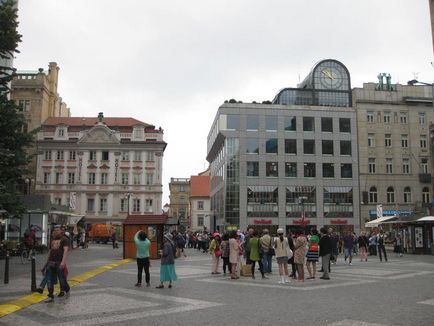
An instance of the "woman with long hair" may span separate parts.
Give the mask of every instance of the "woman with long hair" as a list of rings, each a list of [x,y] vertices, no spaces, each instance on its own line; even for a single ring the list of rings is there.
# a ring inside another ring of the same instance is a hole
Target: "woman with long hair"
[[[278,283],[281,284],[289,283],[288,270],[288,256],[289,246],[288,239],[284,235],[284,231],[281,227],[277,231],[278,238],[276,239],[274,244],[275,252],[276,259],[278,264],[279,270],[280,279]]]
[[[239,258],[239,248],[240,250],[239,244],[237,239],[238,237],[236,231],[232,231],[229,237],[229,259],[231,266],[231,279],[237,279],[239,278],[237,274],[237,266]]]
[[[229,235],[228,233],[224,233],[222,236],[222,240],[220,245],[221,249],[223,264],[223,269],[224,275],[226,275],[226,271],[227,269],[230,274],[231,270],[231,269],[229,261],[230,250],[229,245]]]
[[[318,232],[315,228],[311,231],[311,235],[308,242],[308,249],[306,258],[307,262],[307,269],[309,274],[309,278],[306,279],[310,280],[314,280],[315,279],[316,271],[316,265],[319,260],[319,245],[318,245],[320,238],[319,240]]]
[[[210,243],[209,251],[212,257],[212,274],[221,274],[218,270],[221,254],[221,242],[220,235],[218,232],[214,232],[216,233],[213,233],[213,237]]]
[[[362,231],[359,236],[357,242],[358,240],[359,251],[360,261],[362,262],[364,258],[365,262],[367,262],[367,257],[368,245],[369,241],[364,231]]]
[[[304,237],[304,232],[300,230],[296,232],[296,238],[294,246],[295,249],[294,254],[294,262],[296,266],[297,270],[298,277],[298,281],[303,282],[304,282],[304,268],[306,252],[305,246],[306,248],[307,242],[305,235]]]
[[[258,262],[260,271],[262,276],[262,279],[266,279],[263,268],[260,252],[261,245],[258,232],[257,230],[254,230],[251,237],[249,239],[249,247],[250,249],[249,258],[252,265],[251,268],[252,277],[254,280],[255,276],[254,274],[256,262]]]

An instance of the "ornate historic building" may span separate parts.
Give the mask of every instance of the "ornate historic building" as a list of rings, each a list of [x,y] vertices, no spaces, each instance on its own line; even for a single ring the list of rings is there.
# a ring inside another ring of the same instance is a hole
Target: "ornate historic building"
[[[43,124],[37,140],[37,159],[36,192],[50,196],[51,202],[60,205],[68,205],[74,213],[85,215],[86,222],[111,222],[124,220],[127,214],[162,214],[162,177],[163,155],[166,145],[163,139],[163,130],[132,118],[104,118],[101,112],[98,118],[83,118],[71,117],[47,119]]]

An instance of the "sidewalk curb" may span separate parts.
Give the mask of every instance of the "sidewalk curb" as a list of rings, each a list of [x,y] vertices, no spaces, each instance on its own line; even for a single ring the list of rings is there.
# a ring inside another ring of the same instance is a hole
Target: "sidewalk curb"
[[[13,300],[7,303],[0,304],[0,318],[16,312],[35,304],[43,301],[47,298],[46,294],[32,293],[32,294]],[[103,273],[115,268],[129,263],[133,261],[132,259],[123,259],[123,260],[113,263],[108,264],[78,275],[67,280],[71,288],[96,276]],[[58,292],[58,286],[55,291]]]

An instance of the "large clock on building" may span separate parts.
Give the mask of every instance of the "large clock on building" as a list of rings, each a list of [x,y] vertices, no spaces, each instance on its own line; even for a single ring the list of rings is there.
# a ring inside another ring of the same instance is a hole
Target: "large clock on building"
[[[315,80],[316,78],[315,87],[316,89],[335,90],[349,90],[349,75],[346,69],[343,65],[338,62],[334,60],[326,60],[317,65],[315,69]]]

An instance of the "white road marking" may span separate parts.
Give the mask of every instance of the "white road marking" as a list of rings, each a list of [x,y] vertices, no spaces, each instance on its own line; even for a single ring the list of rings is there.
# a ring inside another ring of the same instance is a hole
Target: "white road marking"
[[[208,278],[206,279],[199,279],[196,281],[202,282],[226,284],[241,286],[259,287],[266,288],[274,288],[286,290],[295,290],[306,291],[331,288],[345,286],[358,285],[363,284],[374,283],[377,281],[369,280],[360,280],[348,282],[331,283],[325,284],[327,283],[319,284],[309,283],[305,280],[304,284],[292,282],[284,285],[265,283],[260,283],[244,281],[242,279],[238,280],[224,280],[213,278]],[[292,284],[297,284],[296,286],[292,286]],[[331,282],[329,281],[321,281],[322,282]]]
[[[327,324],[327,326],[387,326],[387,325],[375,323],[370,323],[362,321],[350,320],[344,320],[330,324]]]
[[[434,299],[428,299],[428,300],[417,302],[419,304],[433,305],[434,307]]]

